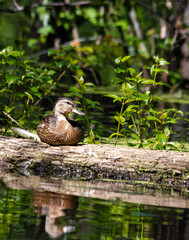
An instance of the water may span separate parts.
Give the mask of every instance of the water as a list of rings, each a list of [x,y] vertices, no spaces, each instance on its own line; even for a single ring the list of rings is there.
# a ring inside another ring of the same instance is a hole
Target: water
[[[155,240],[165,239],[168,240],[189,240],[189,204],[188,191],[177,191],[169,190],[165,191],[154,189],[150,189],[117,182],[113,183],[95,182],[83,182],[64,180],[55,178],[45,179],[35,176],[29,177],[7,173],[1,173],[0,176],[3,180],[0,184],[0,239],[18,240],[25,239],[57,239],[116,240],[136,239]]]

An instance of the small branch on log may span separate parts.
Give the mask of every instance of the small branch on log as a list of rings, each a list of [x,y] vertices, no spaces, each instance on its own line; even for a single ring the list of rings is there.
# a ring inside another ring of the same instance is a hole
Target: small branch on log
[[[21,125],[7,113],[3,111],[4,115],[8,117],[11,121],[17,124],[17,125],[23,129],[24,129],[22,125]]]

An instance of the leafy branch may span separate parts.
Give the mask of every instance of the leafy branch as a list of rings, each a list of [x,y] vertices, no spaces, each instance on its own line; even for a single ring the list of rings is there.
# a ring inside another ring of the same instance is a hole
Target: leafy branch
[[[139,143],[139,147],[143,147],[147,145],[152,148],[160,149],[164,149],[168,146],[175,147],[169,143],[170,136],[173,132],[171,127],[181,118],[177,116],[179,115],[183,117],[183,112],[175,109],[165,109],[162,111],[157,111],[155,107],[155,101],[160,101],[164,100],[154,95],[154,91],[153,90],[156,85],[167,85],[161,81],[157,81],[157,75],[163,72],[168,73],[168,71],[161,67],[169,63],[167,61],[157,56],[153,56],[154,64],[150,67],[145,67],[150,71],[151,79],[143,78],[143,72],[138,73],[132,68],[124,65],[130,60],[130,56],[126,56],[122,58],[120,57],[115,60],[116,66],[115,71],[119,76],[121,73],[121,77],[117,77],[113,79],[113,84],[121,84],[120,87],[121,96],[113,94],[107,95],[108,97],[113,98],[113,102],[119,101],[121,104],[120,112],[115,115],[114,118],[117,122],[117,128],[116,133],[111,133],[110,138],[116,136],[115,145],[118,141],[118,137],[125,137],[127,145],[131,145],[128,142],[128,137],[134,138]],[[151,91],[144,91],[146,85],[152,85]]]

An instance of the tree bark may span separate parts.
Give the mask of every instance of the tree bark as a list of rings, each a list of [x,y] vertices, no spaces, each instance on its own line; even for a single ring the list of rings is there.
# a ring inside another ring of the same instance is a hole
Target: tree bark
[[[56,175],[58,174],[67,178],[83,177],[86,179],[116,179],[141,181],[147,181],[162,182],[171,185],[189,187],[189,153],[184,152],[138,149],[120,146],[106,145],[90,145],[64,146],[54,147],[44,143],[40,143],[32,140],[17,138],[13,138],[0,136],[0,164],[5,167],[21,169],[27,171],[32,169],[35,173]]]

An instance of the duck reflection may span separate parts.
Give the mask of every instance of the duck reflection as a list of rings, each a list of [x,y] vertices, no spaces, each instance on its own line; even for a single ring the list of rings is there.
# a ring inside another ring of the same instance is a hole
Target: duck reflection
[[[51,237],[55,238],[65,233],[71,232],[75,231],[75,227],[72,221],[70,224],[65,226],[61,226],[58,222],[57,220],[59,217],[63,217],[67,215],[66,214],[65,210],[68,209],[77,209],[78,205],[78,197],[70,195],[59,194],[50,192],[34,192],[33,195],[32,201],[32,205],[36,207],[36,213],[47,216],[46,217],[45,222],[45,230]]]

